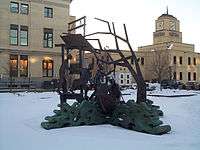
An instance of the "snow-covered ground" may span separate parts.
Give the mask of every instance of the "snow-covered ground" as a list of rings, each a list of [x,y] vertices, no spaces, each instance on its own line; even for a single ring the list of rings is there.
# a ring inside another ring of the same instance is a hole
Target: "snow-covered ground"
[[[197,91],[195,96],[171,98],[163,97],[147,97],[152,100],[153,100],[155,104],[159,105],[164,112],[164,116],[162,119],[166,124],[170,124],[173,130],[168,134],[160,136],[151,135],[128,130],[122,128],[109,125],[75,127],[71,127],[59,129],[47,130],[43,129],[40,124],[44,119],[45,116],[53,114],[53,110],[56,109],[59,102],[59,97],[57,93],[49,92],[43,93],[17,93],[19,94],[3,93],[0,94],[0,150],[75,150],[133,150],[137,149],[142,150],[200,150],[200,95]],[[125,100],[135,98],[136,90],[125,90],[123,97]],[[162,92],[154,91],[154,93],[165,94],[170,91],[164,90]],[[171,91],[171,94],[179,92],[181,94],[188,92],[189,91],[179,91],[175,92]]]

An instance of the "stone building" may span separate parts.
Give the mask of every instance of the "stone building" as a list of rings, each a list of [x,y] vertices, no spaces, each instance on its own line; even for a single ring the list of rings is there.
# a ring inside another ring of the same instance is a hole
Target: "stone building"
[[[16,81],[22,81],[24,82],[28,80],[34,81],[40,84],[44,81],[50,80],[58,77],[58,71],[61,64],[61,51],[59,47],[55,47],[55,44],[60,44],[62,41],[60,36],[63,32],[67,33],[68,23],[75,19],[75,17],[69,15],[70,7],[71,0],[6,0],[1,0],[0,3],[0,79],[5,81],[11,77]]]
[[[188,44],[182,42],[182,33],[180,30],[180,21],[175,17],[167,13],[160,15],[155,22],[155,32],[153,32],[153,44],[145,46],[138,47],[138,51],[135,52],[138,58],[141,69],[145,80],[150,81],[154,80],[155,81],[167,79],[173,79],[179,81],[183,83],[192,82],[200,82],[200,53],[195,52],[194,48],[194,44]],[[129,72],[127,68],[117,67],[116,72],[116,79],[118,83],[122,86],[128,86],[134,81]],[[131,55],[129,51],[124,51],[125,56]],[[115,57],[119,57],[114,55],[113,55]]]
[[[172,79],[177,80],[184,83],[191,81],[198,82],[200,81],[200,53],[196,53],[194,49],[194,44],[188,44],[182,42],[182,33],[180,30],[180,21],[175,17],[167,13],[161,15],[155,22],[155,31],[153,34],[153,45],[142,46],[138,48],[138,57],[143,58],[144,62],[142,67],[144,71],[143,72],[145,80],[149,80],[158,79],[161,74],[161,80],[166,79]],[[162,73],[156,73],[156,69],[160,69],[159,68],[163,69]]]

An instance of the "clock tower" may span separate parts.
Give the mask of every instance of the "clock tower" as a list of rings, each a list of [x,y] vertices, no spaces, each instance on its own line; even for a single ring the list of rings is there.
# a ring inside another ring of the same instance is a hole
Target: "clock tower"
[[[180,31],[180,23],[178,19],[177,21],[177,18],[169,14],[167,9],[167,13],[163,14],[160,16],[158,18],[155,22],[155,32],[153,34],[153,44],[159,44],[169,42],[175,42],[182,43],[182,33]]]

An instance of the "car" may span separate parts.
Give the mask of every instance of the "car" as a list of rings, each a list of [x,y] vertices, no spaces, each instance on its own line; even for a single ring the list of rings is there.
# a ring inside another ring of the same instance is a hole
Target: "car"
[[[152,86],[151,84],[151,87],[149,83],[146,83],[146,89],[147,91],[151,91],[156,90],[156,86]]]
[[[182,83],[178,81],[174,80],[162,80],[161,83],[162,88],[166,89],[167,88],[172,89],[176,89],[180,87],[181,87]]]
[[[199,90],[200,88],[200,84],[198,82],[192,81],[188,81],[190,82],[187,82],[185,86],[187,90]]]

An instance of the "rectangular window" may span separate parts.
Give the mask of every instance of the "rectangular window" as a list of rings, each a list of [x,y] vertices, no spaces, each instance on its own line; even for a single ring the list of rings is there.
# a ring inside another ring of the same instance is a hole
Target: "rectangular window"
[[[10,55],[10,77],[18,77],[18,55]]]
[[[21,14],[25,14],[28,15],[29,10],[29,6],[30,5],[26,4],[21,3],[20,12]]]
[[[127,75],[127,79],[129,79],[129,75]]]
[[[121,84],[123,84],[123,80],[121,80]]]
[[[45,7],[44,10],[44,17],[51,18],[53,18],[53,8]]]
[[[18,25],[11,24],[10,27],[10,44],[13,45],[18,45]]]
[[[43,72],[43,77],[53,77],[53,60],[43,60],[42,64]]]
[[[144,59],[145,58],[141,57],[141,65],[144,65]]]
[[[28,27],[26,26],[20,26],[20,45],[23,46],[28,46]]]
[[[196,81],[196,72],[194,72],[193,75],[193,80]]]
[[[122,73],[120,77],[123,78],[123,74]]]
[[[127,80],[127,84],[131,83],[129,82],[131,81]]]
[[[28,56],[26,55],[20,55],[20,77],[28,77]]]
[[[188,81],[191,81],[191,72],[188,72]]]
[[[174,56],[173,59],[174,64],[176,64],[176,56]]]
[[[182,57],[179,57],[179,60],[181,66],[182,64]]]
[[[182,80],[182,72],[180,72],[180,80]]]
[[[134,64],[134,60],[135,59],[131,58],[131,64]]]
[[[173,79],[176,80],[176,72],[174,72],[173,75]]]
[[[14,13],[18,13],[19,11],[19,3],[15,2],[10,2],[10,12]]]
[[[188,57],[188,65],[191,65],[191,59],[192,58]]]
[[[107,56],[107,62],[109,62],[110,58],[109,60],[109,56]]]
[[[193,64],[196,65],[196,58],[193,58]]]
[[[49,29],[45,28],[44,31],[44,37],[43,42],[44,48],[53,48],[53,29]]]

